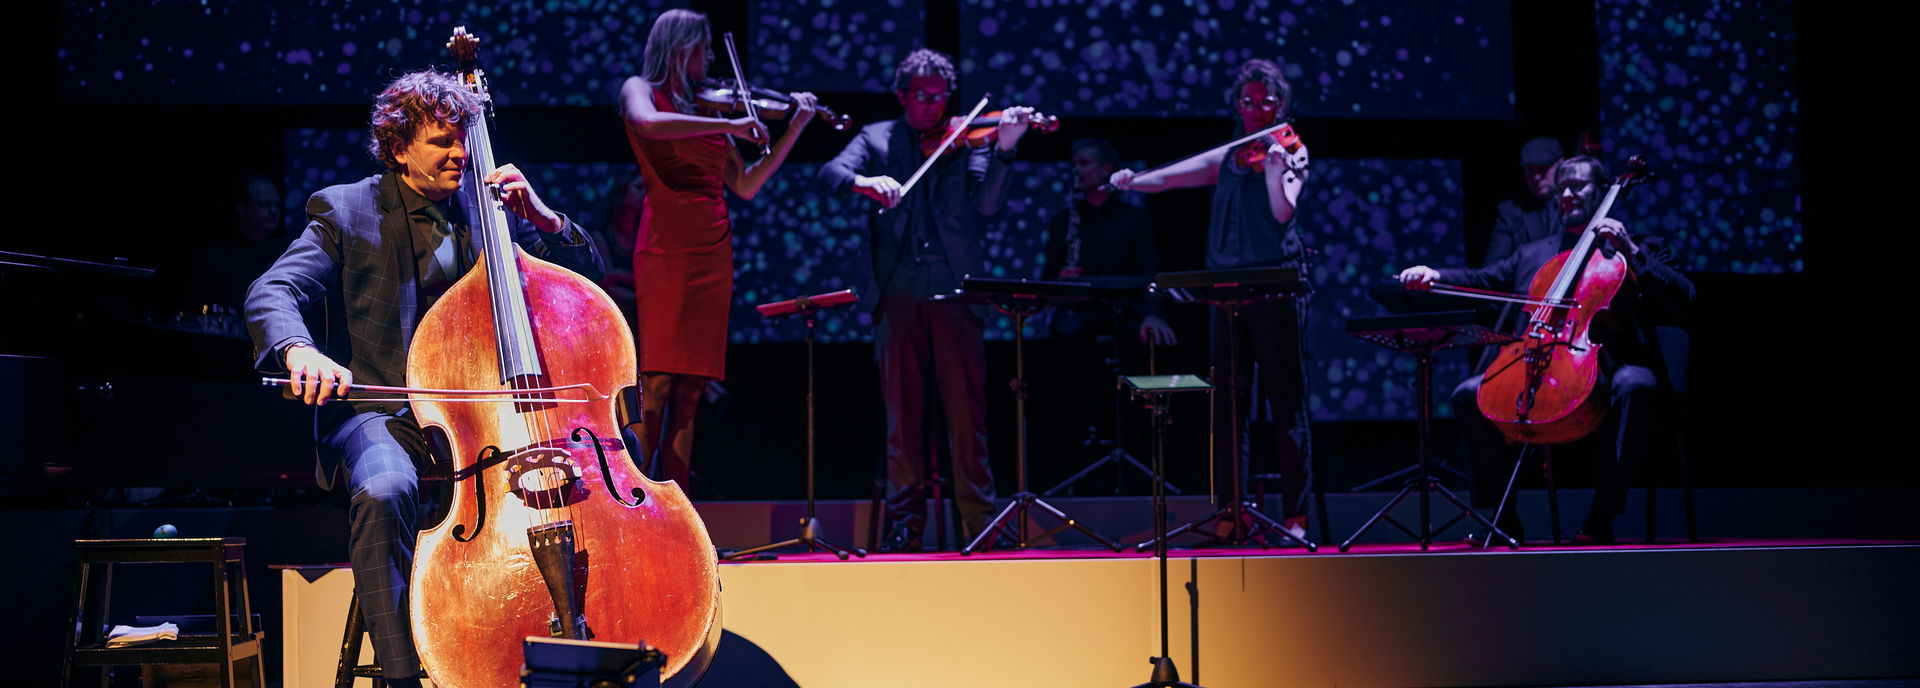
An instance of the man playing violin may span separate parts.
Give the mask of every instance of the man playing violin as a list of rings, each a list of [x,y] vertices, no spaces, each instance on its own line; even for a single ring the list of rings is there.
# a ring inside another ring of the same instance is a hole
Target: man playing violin
[[[1294,141],[1292,146],[1269,137],[1252,141],[1246,149],[1210,151],[1148,174],[1123,169],[1111,175],[1111,185],[1153,193],[1178,188],[1211,187],[1212,196],[1205,259],[1207,269],[1301,267],[1305,247],[1293,220],[1308,174],[1309,154],[1305,145]],[[1255,394],[1236,395],[1241,406],[1237,417],[1253,427],[1264,427],[1268,419],[1277,433],[1250,444],[1263,456],[1242,458],[1279,467],[1284,525],[1295,537],[1305,537],[1307,475],[1311,449],[1302,340],[1305,312],[1293,299],[1258,301],[1242,308],[1237,329],[1238,346],[1230,348],[1223,316],[1214,312],[1211,325],[1212,354],[1217,370],[1225,371],[1230,351],[1238,350],[1233,377],[1242,390],[1251,388]],[[1291,87],[1276,62],[1250,58],[1237,69],[1226,99],[1236,114],[1235,138],[1268,128],[1290,117]],[[1217,461],[1216,484],[1229,487],[1242,473],[1228,461]],[[1216,437],[1239,437],[1242,429],[1226,427],[1228,414],[1220,413],[1214,419]]]
[[[631,149],[639,163],[647,186],[633,258],[642,407],[638,455],[657,466],[654,477],[690,488],[692,446],[697,405],[708,382],[723,379],[734,268],[729,217],[724,192],[729,189],[742,200],[751,200],[783,162],[814,114],[815,97],[810,93],[792,93],[795,111],[783,135],[753,164],[746,163],[729,135],[763,145],[769,141],[764,124],[746,115],[730,119],[696,112],[694,89],[705,79],[713,54],[707,17],[694,11],[675,9],[656,18],[644,50],[642,74],[626,79],[621,92],[621,111]]]
[[[933,150],[948,131],[947,107],[957,76],[950,57],[922,48],[908,55],[895,70],[894,87],[904,118],[867,125],[834,159],[820,168],[819,181],[833,194],[857,193],[872,199],[888,212],[869,217],[865,240],[868,268],[859,286],[860,308],[873,314],[876,353],[887,420],[888,510],[895,527],[887,544],[891,550],[917,550],[926,519],[928,388],[931,384],[945,417],[953,464],[952,491],[968,537],[986,527],[995,490],[987,459],[984,376],[983,311],[928,300],[936,294],[952,292],[967,274],[981,275],[984,223],[999,212],[1010,181],[1009,167],[1020,139],[1027,131],[1031,108],[1013,107],[1002,113],[994,145],[956,153]],[[930,155],[941,155],[908,194],[901,187]]]
[[[1624,255],[1631,274],[1604,313],[1594,321],[1593,339],[1605,344],[1595,394],[1608,393],[1611,403],[1609,415],[1589,439],[1601,456],[1596,461],[1596,494],[1575,544],[1612,544],[1614,519],[1623,511],[1628,480],[1644,453],[1667,371],[1652,326],[1656,314],[1682,312],[1694,295],[1693,283],[1633,238],[1622,223],[1609,217],[1592,223],[1602,250]],[[1422,265],[1402,270],[1396,277],[1410,290],[1427,290],[1440,283],[1525,294],[1544,264],[1577,243],[1601,202],[1606,169],[1599,160],[1583,155],[1560,161],[1553,169],[1553,197],[1561,233],[1525,244],[1506,257],[1479,268],[1433,268]],[[1503,436],[1481,412],[1477,400],[1483,376],[1477,375],[1459,384],[1452,397],[1464,451],[1472,466],[1474,506],[1494,507],[1505,487],[1510,467],[1503,459]],[[1523,540],[1522,526],[1510,496],[1496,525],[1510,536]],[[1528,319],[1523,312],[1509,330],[1521,335]]]
[[[307,226],[273,265],[249,289],[245,310],[260,372],[289,374],[292,394],[317,408],[318,482],[328,488],[342,472],[350,490],[348,543],[356,590],[382,673],[393,686],[419,686],[420,665],[412,642],[406,599],[419,518],[417,463],[429,456],[428,443],[405,401],[343,399],[353,384],[404,386],[410,341],[421,316],[476,262],[476,252],[468,237],[468,221],[481,211],[463,182],[469,173],[466,128],[482,115],[481,101],[457,79],[429,70],[401,75],[376,97],[371,117],[369,150],[387,168],[384,173],[317,191],[307,203]],[[481,182],[499,186],[509,212],[513,240],[529,252],[598,280],[601,270],[596,248],[577,225],[542,202],[525,175],[512,165],[502,165]],[[317,337],[302,316],[310,310],[323,324]]]

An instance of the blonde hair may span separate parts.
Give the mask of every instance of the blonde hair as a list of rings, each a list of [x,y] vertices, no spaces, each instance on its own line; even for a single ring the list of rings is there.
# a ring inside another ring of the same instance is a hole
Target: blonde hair
[[[698,48],[702,42],[711,42],[711,34],[706,15],[689,10],[675,9],[664,13],[657,18],[649,33],[643,55],[641,77],[651,83],[666,86],[676,110],[686,114],[694,109],[690,96],[691,90],[684,67],[686,63],[686,52]]]

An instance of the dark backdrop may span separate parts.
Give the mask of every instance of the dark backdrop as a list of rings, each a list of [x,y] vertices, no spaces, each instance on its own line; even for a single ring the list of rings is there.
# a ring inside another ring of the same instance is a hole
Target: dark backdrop
[[[99,97],[62,82],[50,125],[59,143],[46,196],[65,218],[55,226],[15,228],[5,247],[97,259],[121,257],[162,271],[150,282],[8,277],[9,326],[4,353],[48,356],[62,380],[64,404],[21,444],[46,447],[46,434],[108,434],[131,444],[122,451],[27,458],[20,472],[47,461],[76,467],[68,478],[37,483],[48,499],[70,499],[83,486],[138,484],[303,485],[308,471],[299,409],[247,396],[247,345],[240,340],[200,337],[155,328],[193,310],[178,292],[192,277],[192,255],[224,223],[233,179],[249,172],[288,177],[291,130],[360,130],[367,114],[364,99],[311,95],[332,72],[305,66],[271,94],[237,94],[216,105],[204,97]],[[1913,482],[1916,471],[1904,462],[1862,460],[1870,438],[1851,429],[1883,413],[1859,401],[1874,394],[1873,375],[1835,375],[1822,360],[1836,334],[1807,324],[1833,322],[1829,286],[1867,260],[1828,241],[1840,221],[1833,185],[1810,173],[1789,203],[1793,239],[1767,264],[1717,265],[1691,273],[1699,287],[1690,436],[1697,484],[1729,486]],[[1601,132],[1611,155],[1660,147],[1605,129],[1629,76],[1603,82],[1609,56],[1653,50],[1603,37],[1609,17],[1648,12],[1643,2],[1515,3],[1506,9],[1511,43],[1511,115],[1368,117],[1308,110],[1300,121],[1318,160],[1447,161],[1457,166],[1459,261],[1478,261],[1497,202],[1520,192],[1514,152],[1524,139],[1546,134],[1570,143],[1583,132]],[[704,412],[696,466],[709,482],[694,493],[732,498],[799,498],[800,348],[792,343],[736,343],[730,349],[728,396]],[[827,497],[865,496],[881,440],[876,376],[864,342],[823,345],[822,494]],[[603,101],[520,97],[499,108],[501,160],[537,160],[602,170],[632,165],[613,108]],[[1118,142],[1127,158],[1151,163],[1173,159],[1220,140],[1221,117],[1072,117],[1058,135],[1028,137],[1020,156],[1031,161],[1062,160],[1072,139],[1094,135]],[[1340,489],[1410,461],[1411,422],[1391,418],[1318,423],[1315,440],[1329,489]],[[1148,196],[1167,269],[1199,269],[1204,192]],[[1005,493],[1012,488],[1011,407],[1003,383],[1012,368],[1009,343],[989,345],[994,463]],[[1036,402],[1034,483],[1049,484],[1083,462],[1074,432],[1048,432],[1051,408]],[[747,61],[783,50],[748,0],[693,4],[713,17],[715,31],[749,35]],[[956,21],[974,10],[936,0],[922,12],[924,45],[959,55],[975,27]],[[1203,371],[1204,314],[1181,308],[1172,314],[1184,343],[1161,358],[1163,369]],[[892,98],[865,82],[822,98],[863,122],[897,115]],[[591,64],[514,65],[515,84],[528,90],[575,67],[601,74],[623,67],[639,51],[629,45]],[[1696,35],[1698,3],[1642,20],[1683,27],[1660,44],[1709,46],[1740,60],[1724,35]],[[1174,429],[1175,477],[1201,482],[1199,423],[1185,422]],[[802,165],[829,159],[848,138],[816,127],[803,137],[791,160]],[[1768,43],[1783,84],[1811,86],[1798,42]],[[656,8],[640,4],[601,40],[638,40]],[[1769,3],[1770,30],[1803,24],[1801,6]],[[411,40],[431,48],[445,29],[431,15]],[[317,184],[296,173],[283,191],[297,201]],[[1031,353],[1043,362],[1065,355],[1042,344]],[[62,67],[97,58],[64,50]],[[118,382],[119,394],[102,393],[99,382]],[[1721,87],[1702,82],[1701,103]],[[1815,239],[1800,247],[1802,224]],[[571,26],[574,40],[594,33]]]

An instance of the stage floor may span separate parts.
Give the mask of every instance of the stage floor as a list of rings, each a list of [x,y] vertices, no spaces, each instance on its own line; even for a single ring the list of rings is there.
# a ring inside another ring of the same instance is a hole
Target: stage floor
[[[1703,539],[1699,542],[1663,541],[1595,546],[1553,545],[1546,541],[1529,540],[1519,551],[1502,546],[1487,548],[1457,540],[1435,541],[1424,554],[1476,554],[1566,552],[1705,550],[1771,548],[1869,546],[1876,545],[1915,545],[1920,543],[1897,540],[1795,538],[1732,538],[1728,539]],[[1102,548],[1084,547],[1062,548],[998,550],[964,555],[951,551],[929,551],[917,553],[871,553],[864,557],[848,557],[847,562],[969,561],[1019,559],[1119,559],[1154,558],[1153,550],[1137,553],[1130,547],[1119,553]],[[1177,545],[1169,549],[1169,559],[1219,557],[1404,555],[1424,553],[1418,543],[1374,543],[1360,542],[1343,555],[1333,546],[1321,546],[1313,553],[1300,546],[1248,547],[1190,547]],[[840,561],[835,555],[821,551],[803,552],[797,548],[766,553],[756,558],[722,562],[728,564],[775,563],[814,563]]]
[[[1478,550],[1449,542],[1422,553],[1416,544],[1361,544],[1345,555],[1332,549],[1176,549],[1168,571],[1170,652],[1185,679],[1207,686],[1510,686],[1882,678],[1920,675],[1914,619],[1920,618],[1920,543],[1857,540],[1727,539],[1704,543]],[[1132,686],[1148,679],[1148,658],[1160,653],[1157,564],[1150,554],[1062,549],[957,555],[953,553],[880,554],[843,561],[819,553],[721,565],[725,636],[704,686]],[[288,639],[286,686],[326,685],[349,584],[345,570],[283,571]]]

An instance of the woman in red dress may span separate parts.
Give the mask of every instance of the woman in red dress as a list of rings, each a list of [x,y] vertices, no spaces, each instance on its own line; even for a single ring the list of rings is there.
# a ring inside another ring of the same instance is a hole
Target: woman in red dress
[[[745,117],[730,119],[694,115],[693,89],[704,77],[712,57],[710,28],[704,15],[684,9],[662,13],[651,29],[644,52],[642,73],[624,81],[620,103],[627,136],[647,185],[634,256],[642,404],[639,456],[658,459],[658,477],[688,485],[694,417],[705,384],[723,378],[733,267],[730,227],[723,187],[743,199],[751,199],[783,161],[813,114],[814,95],[793,93],[796,105],[787,129],[765,157],[749,166],[728,136],[763,144],[768,138],[762,126]]]

